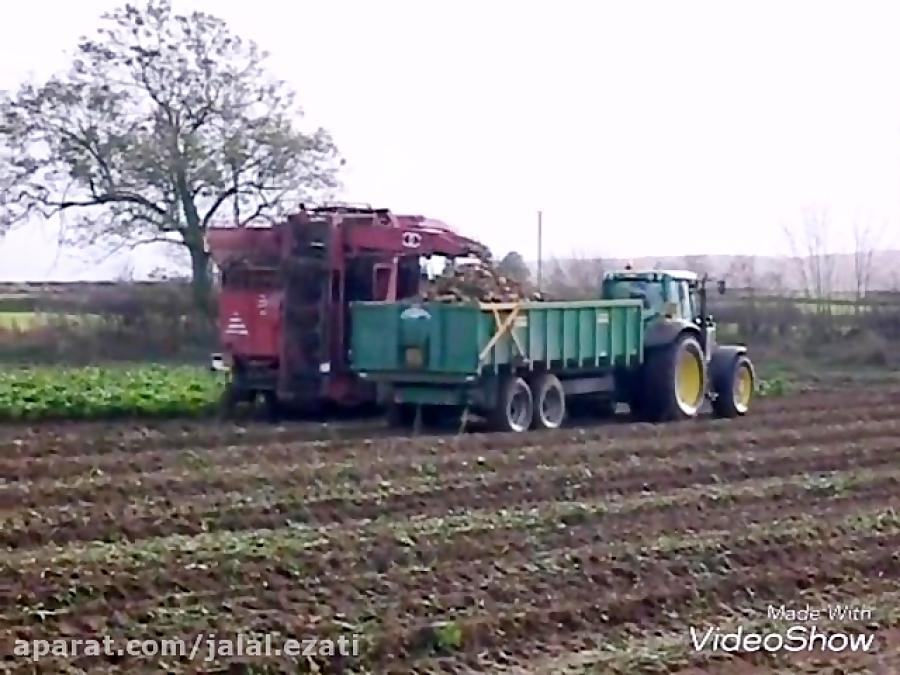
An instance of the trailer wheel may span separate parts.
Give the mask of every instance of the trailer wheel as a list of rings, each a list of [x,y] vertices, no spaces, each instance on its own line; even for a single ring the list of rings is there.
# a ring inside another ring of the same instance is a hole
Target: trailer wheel
[[[712,403],[714,413],[717,417],[726,418],[731,418],[744,415],[748,412],[752,399],[755,386],[755,380],[752,366],[749,358],[742,354],[735,358],[731,368],[724,373],[720,381],[715,383],[717,396]]]
[[[644,367],[646,374],[641,413],[650,421],[660,422],[695,418],[699,414],[706,397],[708,374],[703,350],[697,338],[689,334],[682,334],[671,345],[650,351]]]
[[[501,381],[497,403],[489,416],[491,427],[497,431],[520,432],[526,431],[531,427],[534,415],[534,400],[531,389],[525,380],[519,377],[510,377]]]
[[[534,399],[534,410],[532,428],[537,429],[556,429],[560,428],[566,416],[566,397],[562,384],[556,376],[548,373],[542,373],[535,378],[531,386]]]

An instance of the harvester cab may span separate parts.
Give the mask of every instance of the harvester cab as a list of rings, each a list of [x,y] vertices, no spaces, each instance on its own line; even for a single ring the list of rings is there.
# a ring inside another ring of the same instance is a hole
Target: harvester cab
[[[228,369],[232,379],[226,398],[226,408],[263,397],[270,414],[289,408],[313,411],[328,403],[347,408],[375,401],[376,390],[350,370],[348,349],[352,330],[349,307],[353,300],[392,300],[417,295],[421,282],[423,258],[436,255],[451,258],[484,254],[484,248],[475,241],[462,236],[443,223],[420,216],[404,216],[366,205],[335,204],[301,210],[285,221],[268,228],[215,227],[207,233],[207,244],[212,257],[222,271],[219,299],[219,328],[223,354],[214,356],[214,367]]]

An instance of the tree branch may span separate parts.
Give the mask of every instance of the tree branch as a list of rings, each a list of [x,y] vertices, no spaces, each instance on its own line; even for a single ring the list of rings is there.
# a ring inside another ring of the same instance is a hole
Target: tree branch
[[[224,203],[228,199],[236,195],[239,190],[233,186],[219,194],[202,219],[201,225],[201,229],[206,230],[210,221],[217,211]]]
[[[49,201],[45,201],[46,205],[62,210],[70,208],[98,206],[113,203],[129,203],[139,205],[148,209],[162,216],[166,216],[167,212],[160,207],[152,203],[142,196],[137,194],[114,193],[100,195],[88,200],[77,201],[73,200],[57,202]]]

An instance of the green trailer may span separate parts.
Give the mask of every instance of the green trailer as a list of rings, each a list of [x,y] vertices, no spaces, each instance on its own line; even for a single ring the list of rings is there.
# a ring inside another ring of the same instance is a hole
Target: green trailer
[[[351,368],[363,378],[377,383],[380,401],[388,406],[392,421],[409,424],[435,413],[468,411],[485,417],[494,429],[508,431],[560,427],[576,400],[599,417],[609,415],[624,401],[639,418],[654,421],[695,417],[708,397],[721,417],[746,414],[755,377],[745,346],[716,346],[712,318],[692,316],[705,308],[705,285],[688,273],[630,272],[604,279],[601,299],[587,301],[498,303],[386,302],[351,303]],[[700,299],[692,311],[691,293]]]

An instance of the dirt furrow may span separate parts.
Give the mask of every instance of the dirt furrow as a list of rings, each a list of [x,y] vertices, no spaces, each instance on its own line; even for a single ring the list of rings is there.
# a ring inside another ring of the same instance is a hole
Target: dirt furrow
[[[363,593],[348,593],[347,604],[337,609],[365,610],[361,615],[342,612],[338,616],[376,636],[368,657],[373,665],[430,656],[440,637],[436,627],[447,621],[460,629],[460,650],[512,649],[525,638],[563,636],[592,628],[617,633],[616,626],[646,631],[671,622],[672,612],[682,613],[696,607],[747,601],[747,589],[753,589],[756,598],[795,596],[800,590],[874,578],[882,582],[900,579],[900,557],[877,541],[847,553],[840,545],[773,556],[771,548],[763,547],[737,564],[702,576],[676,557],[674,566],[644,565],[629,569],[610,569],[599,560],[591,567],[569,565],[539,569],[520,569],[518,575],[501,579],[480,579],[474,572],[446,582],[390,585],[375,590],[387,603],[386,608],[362,599]],[[129,607],[127,615],[114,618],[111,633],[132,629],[134,619],[152,618],[153,625],[171,635],[183,634],[186,614],[194,627],[223,635],[240,626],[258,630],[287,629],[288,633],[308,635],[334,631],[333,618],[302,590],[275,589],[225,601],[227,617],[218,604],[207,609],[166,605],[149,614],[138,606]],[[80,613],[62,625],[12,629],[20,637],[53,627],[68,635],[91,634],[100,627],[106,631],[107,618]],[[334,592],[326,600],[337,605]]]
[[[813,588],[827,589],[836,582],[870,589],[874,586],[894,590],[900,585],[900,560],[893,552],[874,550],[822,556],[820,560],[800,560],[795,564],[781,560],[775,566],[733,571],[728,574],[696,578],[683,577],[641,580],[633,591],[597,600],[590,581],[572,583],[549,597],[535,594],[535,602],[504,607],[496,606],[451,620],[459,632],[459,651],[480,653],[501,650],[509,657],[519,649],[532,654],[536,640],[546,643],[563,642],[574,634],[592,631],[607,638],[623,636],[624,632],[651,634],[672,625],[674,619],[681,622],[687,613],[708,614],[721,606],[750,605],[760,608],[767,600],[781,603]],[[414,624],[397,621],[401,628],[379,635],[371,657],[373,662],[389,664],[398,660],[413,661],[419,656],[428,656],[440,642],[435,619]],[[748,589],[753,591],[753,599],[748,598]]]
[[[108,441],[101,435],[78,431],[77,424],[62,437],[40,430],[23,430],[0,442],[0,457],[5,459],[30,457],[135,454],[144,451],[182,451],[186,449],[207,450],[230,445],[249,447],[272,443],[320,445],[332,452],[351,451],[362,443],[376,447],[385,452],[403,452],[438,438],[456,442],[475,450],[484,445],[498,444],[511,448],[523,441],[519,434],[468,433],[461,436],[440,434],[421,437],[409,437],[384,430],[379,423],[366,423],[319,425],[232,427],[217,429],[215,424],[181,425],[157,431],[137,426],[114,432]],[[637,435],[649,438],[688,434],[698,431],[751,429],[761,424],[771,428],[813,424],[824,419],[851,420],[879,414],[879,409],[900,404],[900,389],[861,390],[829,394],[797,394],[770,402],[760,402],[749,417],[730,420],[699,419],[688,425],[652,425],[628,423],[624,417],[613,423],[591,424],[589,420],[583,422],[584,426],[549,433],[555,443],[587,434],[602,438]],[[115,423],[92,428],[117,428]],[[4,466],[0,464],[0,475],[4,475]]]
[[[237,505],[180,502],[120,508],[104,504],[14,512],[1,520],[0,544],[17,547],[97,539],[108,541],[123,539],[137,540],[167,533],[191,535],[209,531],[276,528],[295,523],[342,523],[387,516],[401,518],[410,515],[432,515],[459,510],[477,502],[497,508],[562,499],[571,501],[592,499],[605,494],[626,494],[637,491],[651,492],[675,488],[814,471],[821,472],[889,465],[900,453],[900,439],[891,438],[870,440],[862,447],[838,444],[833,454],[823,447],[789,448],[766,462],[749,457],[733,456],[707,464],[690,461],[683,464],[662,460],[656,467],[637,464],[603,470],[576,467],[574,472],[552,470],[522,475],[485,476],[464,484],[439,482],[397,491],[372,489],[331,497],[319,497],[299,491],[273,495],[257,503],[242,501]]]
[[[0,648],[8,638],[109,634],[117,637],[190,636],[201,630],[218,634],[280,631],[303,636],[362,633],[366,652],[359,663],[319,661],[322,674],[353,665],[356,672],[463,671],[491,672],[543,663],[554,672],[646,672],[706,662],[660,645],[687,626],[750,616],[773,601],[780,604],[827,598],[900,598],[900,517],[896,509],[900,469],[900,386],[807,392],[758,402],[748,418],[656,425],[636,424],[624,419],[534,434],[432,433],[417,437],[398,435],[365,419],[351,423],[226,426],[203,423],[54,424],[27,429],[0,426]],[[175,673],[191,664],[49,659],[40,670],[95,668],[101,672],[142,672],[152,665]],[[302,672],[310,665],[254,661],[252,672]],[[793,666],[798,660],[749,661],[745,665]],[[222,661],[205,668],[250,672]],[[29,665],[0,655],[0,667]],[[878,628],[900,623],[900,612]],[[614,651],[597,652],[598,639]]]
[[[224,467],[206,465],[203,457],[196,457],[195,466],[166,466],[157,471],[111,472],[98,469],[73,481],[57,480],[31,482],[18,480],[0,487],[0,509],[45,508],[54,504],[98,502],[111,509],[117,504],[132,503],[152,494],[164,503],[184,496],[259,491],[266,493],[282,487],[299,490],[303,487],[343,483],[356,493],[365,488],[364,481],[421,481],[423,477],[450,482],[461,479],[478,480],[477,476],[502,471],[524,472],[533,468],[581,463],[590,465],[620,461],[635,463],[645,458],[677,458],[683,455],[696,456],[698,463],[709,457],[742,453],[753,456],[783,448],[786,444],[854,442],[890,435],[900,438],[900,411],[899,407],[896,412],[886,411],[884,419],[800,429],[751,431],[727,436],[713,433],[655,443],[639,438],[609,443],[589,440],[565,445],[523,445],[511,452],[502,448],[490,448],[476,458],[439,447],[399,457],[372,456],[365,461],[334,463],[320,456],[293,455],[285,465],[264,462]]]
[[[441,560],[473,559],[517,550],[527,552],[539,547],[574,545],[594,541],[639,541],[662,533],[683,530],[698,532],[711,528],[729,528],[738,516],[748,525],[814,513],[825,520],[850,510],[883,503],[897,491],[892,477],[872,484],[869,476],[861,476],[856,483],[800,480],[791,485],[751,482],[745,485],[723,486],[710,494],[707,488],[679,490],[669,495],[649,495],[595,503],[544,503],[530,509],[503,512],[475,511],[463,516],[420,519],[401,526],[388,520],[358,523],[356,527],[330,526],[311,529],[290,527],[276,530],[209,533],[188,538],[171,536],[115,545],[97,542],[75,547],[44,547],[17,552],[0,561],[0,581],[11,590],[27,581],[29,569],[41,579],[81,577],[86,571],[136,573],[142,569],[193,568],[225,564],[230,570],[241,561],[284,560],[287,570],[320,571],[324,576],[348,568],[385,570],[395,564],[441,564]]]
[[[37,596],[30,595],[27,577],[10,584],[10,599],[27,616],[36,607],[44,614],[43,622],[53,621],[57,611],[64,622],[74,611],[77,615],[153,608],[168,588],[178,590],[172,600],[179,606],[205,597],[233,605],[243,593],[255,598],[262,592],[296,592],[315,603],[320,614],[329,603],[346,602],[339,610],[346,613],[357,595],[369,597],[393,596],[390,583],[403,585],[418,578],[431,585],[432,593],[449,592],[455,587],[474,589],[494,584],[503,589],[507,585],[490,579],[491,574],[532,573],[560,566],[584,571],[591,567],[634,581],[629,564],[643,568],[655,558],[689,567],[693,558],[726,571],[735,564],[754,565],[754,560],[814,549],[823,550],[831,542],[853,541],[892,551],[900,540],[900,529],[891,520],[882,526],[866,518],[873,512],[867,504],[847,501],[842,511],[826,501],[815,519],[809,518],[809,510],[803,511],[806,521],[782,521],[778,526],[758,525],[732,535],[724,531],[689,529],[680,533],[667,530],[645,540],[595,537],[581,541],[571,538],[554,547],[541,546],[540,540],[526,550],[494,550],[494,555],[411,561],[405,566],[399,561],[386,561],[343,570],[309,555],[304,561],[291,558],[220,568],[196,565],[187,570],[170,566],[174,573],[170,579],[161,568],[131,577],[123,570],[105,569],[106,576],[98,585],[78,572],[46,571],[39,582],[45,591]],[[3,622],[21,623],[25,618],[16,612],[3,614]],[[847,519],[847,509],[857,509],[866,508]],[[890,502],[890,494],[884,494],[879,504]]]
[[[748,598],[738,607],[723,606],[710,608],[701,606],[679,613],[675,619],[658,623],[652,631],[627,633],[619,637],[589,629],[545,641],[538,639],[515,656],[520,674],[589,675],[600,672],[621,675],[636,673],[676,673],[680,675],[704,675],[748,672],[787,675],[826,673],[883,673],[889,675],[897,671],[865,669],[865,664],[875,665],[881,656],[889,656],[890,640],[897,647],[896,626],[900,625],[900,614],[895,610],[900,600],[900,585],[895,578],[882,579],[859,579],[834,587],[798,589],[794,594]],[[711,626],[730,632],[740,627],[745,631],[783,633],[790,626],[800,624],[828,633],[836,629],[856,634],[874,634],[873,649],[868,653],[823,653],[821,649],[814,649],[809,654],[784,652],[780,654],[755,652],[731,653],[723,657],[723,651],[693,651],[689,634],[690,625],[702,631]],[[852,606],[873,608],[873,621],[824,617],[814,622],[791,621],[769,618],[769,604],[796,608]],[[508,672],[509,656],[497,649],[494,654],[483,654],[480,664],[491,672]],[[855,662],[864,669],[845,669],[847,662]],[[819,664],[809,668],[811,661]]]

